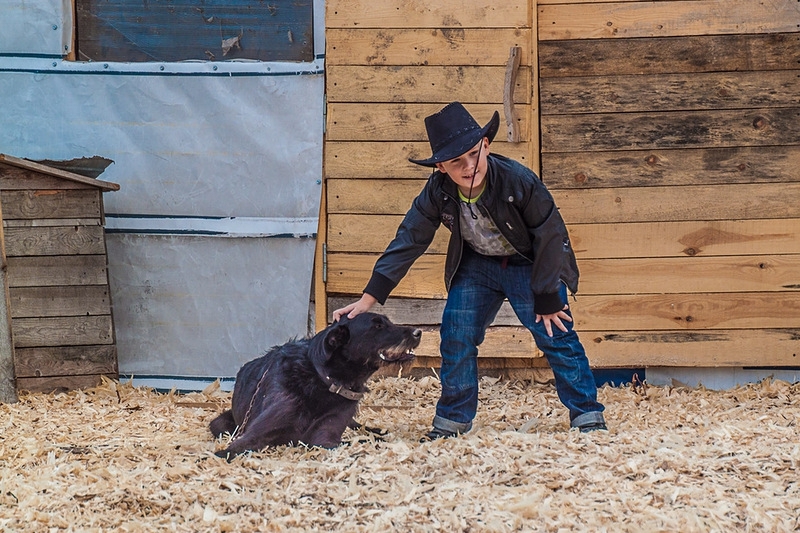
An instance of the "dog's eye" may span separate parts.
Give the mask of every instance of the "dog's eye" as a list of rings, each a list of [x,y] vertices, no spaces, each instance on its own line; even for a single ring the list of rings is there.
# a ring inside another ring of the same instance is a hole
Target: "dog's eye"
[[[386,326],[385,325],[382,320],[378,319],[374,319],[373,322],[373,327],[376,329],[382,329]]]

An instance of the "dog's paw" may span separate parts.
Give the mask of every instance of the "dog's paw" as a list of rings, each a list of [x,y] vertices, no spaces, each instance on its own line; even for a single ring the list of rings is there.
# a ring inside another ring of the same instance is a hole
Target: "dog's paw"
[[[215,452],[214,453],[215,456],[225,459],[229,464],[236,456],[236,454],[226,449],[222,449]]]
[[[383,428],[372,427],[364,425],[362,425],[360,429],[363,431],[370,433],[376,436],[376,438],[384,437],[388,435],[389,431]]]
[[[347,425],[350,429],[358,432],[362,432],[369,433],[376,436],[379,439],[388,435],[389,431],[385,429],[381,428],[367,426],[358,422],[354,419]]]

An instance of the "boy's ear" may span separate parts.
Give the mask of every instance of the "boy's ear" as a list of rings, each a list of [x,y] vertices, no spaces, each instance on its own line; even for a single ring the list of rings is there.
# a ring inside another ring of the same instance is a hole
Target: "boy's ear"
[[[436,168],[441,172],[441,173],[446,174],[446,172],[443,165],[440,163],[435,163]]]
[[[350,339],[350,335],[349,326],[339,323],[331,328],[325,336],[325,342],[326,354],[330,357],[335,352],[340,349],[348,343]]]

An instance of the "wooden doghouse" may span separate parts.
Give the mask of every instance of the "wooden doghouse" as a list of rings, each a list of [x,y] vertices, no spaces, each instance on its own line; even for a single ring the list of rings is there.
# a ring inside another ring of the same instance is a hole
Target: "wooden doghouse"
[[[3,232],[3,256],[6,268],[6,315],[10,317],[12,345],[10,351],[16,378],[16,389],[43,392],[92,386],[100,382],[102,374],[117,379],[118,367],[108,277],[104,225],[103,192],[120,190],[118,184],[103,181],[0,153],[0,201]]]

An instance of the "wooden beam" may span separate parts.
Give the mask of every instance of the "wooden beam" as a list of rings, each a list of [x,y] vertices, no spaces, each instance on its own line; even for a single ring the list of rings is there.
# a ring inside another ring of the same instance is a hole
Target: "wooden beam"
[[[14,347],[11,318],[8,276],[8,264],[5,249],[5,239],[2,221],[2,209],[0,206],[0,286],[2,286],[3,293],[0,299],[0,402],[7,403],[12,403],[18,400],[15,381],[14,356]]]
[[[409,66],[405,67],[387,66],[360,66],[334,65],[326,67],[328,103],[361,102],[365,103],[382,102],[412,103],[419,102],[439,102],[436,111],[455,99],[467,105],[502,100],[505,71],[505,66]],[[520,69],[513,92],[514,103],[527,105],[530,101],[530,75],[528,66]],[[392,140],[400,140],[396,135]]]
[[[588,40],[538,41],[538,55],[541,78],[580,76],[657,75],[667,73],[692,73],[715,72],[725,73],[753,71],[796,70],[800,59],[800,49],[797,45],[797,34],[795,29],[792,33],[690,36],[667,38],[639,38]],[[662,2],[668,5],[672,2]]]
[[[523,64],[529,64],[529,44],[531,37],[529,28],[469,28],[463,29],[427,28],[338,29],[329,27],[326,32],[326,67],[333,65],[362,65],[428,66],[451,65],[456,61],[461,65],[484,66],[504,66],[507,58],[505,51],[499,46],[486,46],[487,42],[506,43],[510,46],[520,46]]]
[[[716,0],[689,0],[685,1],[598,3],[576,3],[557,5],[539,5],[539,40],[618,38],[625,38],[744,33],[753,34],[797,31],[797,22],[800,18],[800,7],[796,0],[772,0],[768,2],[754,2],[750,0],[726,0],[723,4]]]
[[[19,158],[5,154],[0,154],[0,161],[4,161],[10,164],[68,180],[79,183],[96,187],[103,189],[115,191],[120,189],[119,184],[104,181],[61,170],[24,159]]]
[[[544,153],[542,162],[543,170],[542,179],[550,189],[572,188],[577,189],[610,187],[691,185],[702,185],[771,182],[797,182],[797,170],[800,166],[800,145],[788,146],[703,148],[699,149],[661,149],[651,150],[556,153]]]
[[[730,220],[710,221],[671,221],[599,224],[569,224],[569,231],[573,247],[580,262],[586,259],[671,257],[737,255],[800,254],[800,218],[781,219]],[[331,214],[328,223],[328,252],[378,253],[383,251],[394,236],[403,215],[369,215]],[[450,232],[441,225],[427,253],[445,254]]]
[[[513,0],[488,4],[471,0],[451,0],[435,2],[409,2],[405,0],[383,0],[379,2],[372,0],[330,0],[325,3],[326,10],[325,17],[326,28],[451,28],[455,30],[478,27],[487,28],[515,28],[528,26],[528,0]]]
[[[402,142],[384,141],[329,141],[325,143],[324,165],[326,178],[367,179],[381,177],[396,179],[416,179],[425,178],[430,174],[430,170],[409,162],[408,158],[421,159],[427,158],[431,153],[430,145],[427,140]],[[490,153],[498,153],[517,160],[525,165],[530,161],[529,153],[536,145],[529,142],[509,143],[498,137],[490,144]],[[488,121],[493,111],[489,111],[487,115],[481,115],[477,120]],[[380,170],[375,169],[377,161],[381,162]],[[533,126],[532,121],[528,126]]]
[[[732,256],[632,259],[605,259],[583,260],[578,263],[582,273],[580,285],[580,295],[647,294],[698,293],[714,292],[718,293],[752,291],[770,293],[789,291],[795,294],[800,284],[800,255],[776,255],[772,256]],[[368,281],[374,264],[380,254],[328,254],[328,291],[333,294],[359,294]],[[393,292],[395,296],[411,297],[442,298],[446,294],[443,278],[445,256],[440,254],[426,254],[419,258]]]

